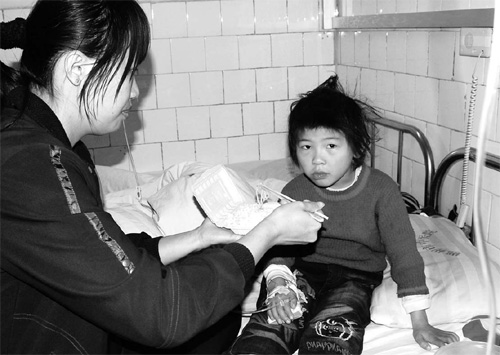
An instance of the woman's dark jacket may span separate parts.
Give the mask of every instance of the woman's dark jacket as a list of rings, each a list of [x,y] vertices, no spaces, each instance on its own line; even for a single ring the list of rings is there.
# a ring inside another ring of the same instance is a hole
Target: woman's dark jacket
[[[98,179],[89,152],[81,141],[72,147],[62,126],[52,110],[38,97],[20,88],[10,93],[2,108],[1,119],[1,325],[1,353],[103,354],[108,350],[108,333],[153,347],[173,347],[186,341],[201,330],[214,323],[240,303],[244,295],[244,284],[254,271],[254,261],[250,251],[240,244],[230,244],[222,248],[210,248],[164,267],[159,260],[157,240],[144,234],[125,235],[109,214],[103,210]]]

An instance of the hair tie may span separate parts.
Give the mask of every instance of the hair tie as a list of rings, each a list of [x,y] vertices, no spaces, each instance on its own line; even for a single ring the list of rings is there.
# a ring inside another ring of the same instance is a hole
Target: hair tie
[[[17,48],[24,49],[25,45],[26,37],[26,29],[25,31],[26,24],[26,20],[23,18],[16,18],[15,20],[7,22],[2,22],[1,25],[0,41],[1,49],[8,49]]]

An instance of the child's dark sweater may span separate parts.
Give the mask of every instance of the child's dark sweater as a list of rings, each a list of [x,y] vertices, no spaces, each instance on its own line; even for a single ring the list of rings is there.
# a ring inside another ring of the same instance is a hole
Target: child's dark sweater
[[[322,211],[330,218],[324,221],[314,252],[303,257],[304,261],[320,263],[336,264],[359,270],[374,272],[383,271],[386,267],[386,255],[391,265],[391,276],[398,285],[398,297],[420,294],[427,294],[428,290],[426,286],[423,261],[416,247],[415,235],[397,184],[388,176],[382,172],[364,165],[356,183],[344,191],[332,191],[315,186],[303,173],[284,186],[283,193],[297,200],[321,201],[326,204]]]

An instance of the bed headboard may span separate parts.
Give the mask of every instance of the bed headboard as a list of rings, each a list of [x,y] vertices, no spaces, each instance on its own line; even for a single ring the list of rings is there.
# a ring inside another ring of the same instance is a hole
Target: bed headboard
[[[371,119],[376,125],[380,125],[398,131],[397,164],[397,172],[396,181],[401,187],[404,138],[406,133],[415,138],[421,149],[423,156],[425,172],[424,195],[424,206],[429,206],[431,199],[431,184],[434,176],[435,170],[434,160],[432,150],[429,142],[421,130],[412,125],[396,121],[381,117],[376,117]],[[370,154],[371,158],[371,166],[375,166],[375,156],[376,145],[374,141],[371,146]]]
[[[444,157],[440,163],[436,171],[431,185],[430,206],[433,206],[436,211],[439,211],[439,201],[445,177],[452,165],[459,161],[463,161],[465,153],[465,148],[463,147],[454,150]],[[500,172],[500,157],[491,153],[487,153],[485,163],[486,167]],[[469,160],[475,162],[476,160],[476,149],[471,146],[469,154]]]

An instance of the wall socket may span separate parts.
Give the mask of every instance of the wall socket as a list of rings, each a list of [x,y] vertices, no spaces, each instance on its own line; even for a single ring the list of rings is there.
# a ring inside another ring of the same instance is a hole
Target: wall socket
[[[493,28],[461,28],[460,35],[460,52],[459,52],[461,56],[467,56],[478,57],[481,53],[481,58],[489,58],[491,53],[491,48],[492,36]]]

